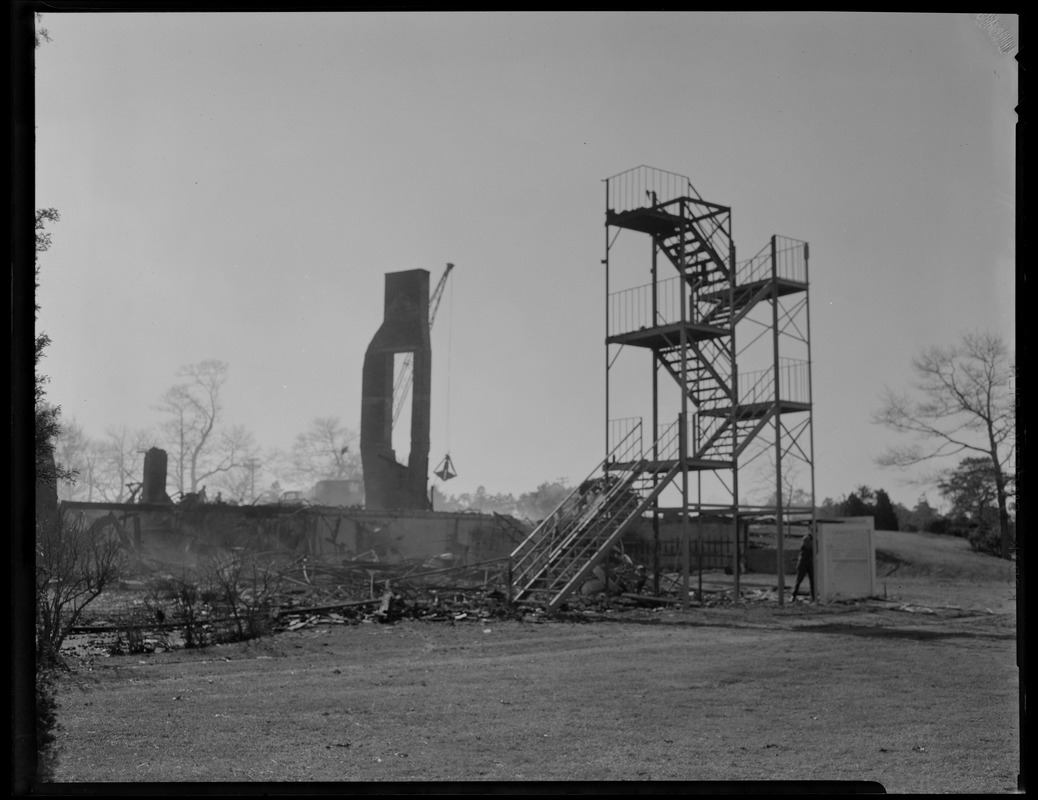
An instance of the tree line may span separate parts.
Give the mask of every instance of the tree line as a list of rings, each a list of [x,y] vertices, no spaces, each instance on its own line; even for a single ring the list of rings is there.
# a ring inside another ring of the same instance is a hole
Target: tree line
[[[76,479],[59,481],[58,496],[64,500],[123,503],[135,500],[143,474],[145,452],[154,446],[167,451],[167,490],[173,498],[204,491],[210,501],[218,496],[229,502],[277,501],[282,487],[312,487],[318,480],[361,478],[358,434],[334,416],[313,418],[288,449],[260,449],[251,430],[227,420],[221,393],[230,373],[226,362],[207,360],[181,368],[177,373],[178,381],[163,394],[156,407],[162,419],[149,428],[133,429],[124,425],[109,427],[99,436],[91,436],[73,419],[61,421],[53,438],[55,457]]]
[[[944,513],[933,507],[925,495],[921,496],[912,508],[891,500],[884,488],[875,490],[866,485],[860,486],[839,500],[825,498],[815,511],[819,518],[872,516],[877,530],[932,533],[966,538],[974,551],[1001,556],[1001,538],[996,501],[995,480],[989,464],[981,458],[966,458],[938,481],[938,490],[948,507]],[[1015,519],[1010,515],[1010,533],[1015,540]]]
[[[229,365],[214,359],[181,367],[176,380],[155,405],[162,419],[150,428],[109,427],[100,437],[91,437],[74,419],[60,420],[58,408],[45,404],[45,378],[37,372],[37,404],[38,473],[52,471],[60,499],[118,503],[133,502],[142,480],[144,453],[153,446],[165,449],[168,457],[168,486],[180,496],[205,490],[209,499],[219,496],[230,502],[271,502],[279,499],[281,487],[309,488],[322,479],[361,479],[358,433],[333,416],[313,418],[288,449],[259,450],[251,431],[226,419],[222,393],[229,376]],[[1013,455],[1011,418],[1005,393],[998,399],[999,379],[1007,371],[989,362],[1005,362],[1005,351],[995,341],[966,339],[971,349],[930,352],[928,359],[916,364],[930,378],[924,389],[932,397],[915,402],[888,394],[886,406],[876,420],[898,430],[916,432],[940,446],[923,449],[917,446],[887,452],[878,460],[886,466],[906,466],[955,453],[975,452],[940,472],[933,481],[950,510],[940,515],[923,496],[912,509],[892,501],[885,490],[862,485],[838,501],[827,497],[816,509],[819,516],[874,516],[878,529],[931,532],[966,537],[976,551],[1006,556],[1015,541],[1015,478],[1009,467]],[[448,495],[434,485],[432,495],[435,510],[495,512],[533,520],[545,518],[573,490],[564,479],[555,479],[522,494],[490,493],[482,485],[473,493]],[[58,216],[49,208],[37,213],[38,253],[47,249],[49,238],[42,226]],[[987,438],[989,450],[968,444],[965,434],[974,429]],[[962,413],[967,401],[982,394],[979,383],[988,397],[973,404],[980,413]],[[786,486],[787,502],[809,503],[807,496]],[[37,366],[49,339],[41,333],[36,340]],[[972,395],[965,384],[973,380]]]
[[[565,478],[559,478],[553,481],[544,482],[534,489],[515,496],[511,493],[489,493],[484,486],[479,486],[474,493],[464,493],[457,495],[446,495],[435,485],[432,490],[433,508],[437,511],[475,511],[487,514],[494,513],[506,514],[521,519],[536,521],[543,519],[553,512],[574,489]]]

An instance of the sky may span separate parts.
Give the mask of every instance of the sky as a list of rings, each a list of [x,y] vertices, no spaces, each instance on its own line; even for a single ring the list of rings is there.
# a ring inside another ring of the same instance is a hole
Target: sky
[[[53,339],[44,362],[49,398],[93,437],[114,426],[149,427],[162,419],[155,406],[182,366],[213,358],[227,362],[226,421],[250,428],[261,448],[288,448],[314,417],[335,417],[359,431],[363,353],[381,322],[385,273],[426,268],[435,287],[448,262],[455,263],[433,328],[432,467],[449,451],[459,474],[442,491],[519,494],[561,477],[578,483],[601,461],[605,446],[605,178],[642,164],[686,175],[704,199],[730,207],[739,255],[749,256],[776,234],[810,242],[816,498],[840,498],[861,484],[886,488],[895,502],[940,501],[922,475],[878,467],[876,457],[903,439],[871,422],[884,390],[910,387],[912,357],[925,347],[951,345],[967,330],[987,330],[1014,341],[1016,16],[1000,15],[1011,50],[969,14],[613,12],[549,13],[44,13],[50,40],[36,51],[36,206],[58,208],[51,249],[42,256],[39,327]]]

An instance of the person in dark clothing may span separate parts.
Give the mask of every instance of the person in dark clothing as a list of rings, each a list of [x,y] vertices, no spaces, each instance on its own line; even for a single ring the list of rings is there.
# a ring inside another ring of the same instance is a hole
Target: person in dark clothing
[[[813,582],[814,564],[814,543],[812,533],[809,531],[802,541],[797,564],[796,582],[792,595],[792,599],[795,600],[804,577],[808,578],[811,595],[811,599],[815,600],[815,590]]]

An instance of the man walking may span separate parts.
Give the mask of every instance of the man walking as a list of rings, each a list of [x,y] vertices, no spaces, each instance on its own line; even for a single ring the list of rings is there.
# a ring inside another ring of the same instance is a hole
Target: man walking
[[[796,581],[792,596],[794,602],[805,575],[808,578],[812,601],[815,600],[815,590],[813,582],[814,562],[814,546],[812,533],[809,528],[807,535],[803,538],[799,553],[797,565]]]

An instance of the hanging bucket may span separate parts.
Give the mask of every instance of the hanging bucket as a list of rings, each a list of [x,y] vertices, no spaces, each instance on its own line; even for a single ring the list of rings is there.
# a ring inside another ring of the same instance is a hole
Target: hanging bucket
[[[447,454],[433,473],[443,481],[446,481],[456,476],[457,474],[455,470],[449,454]]]

